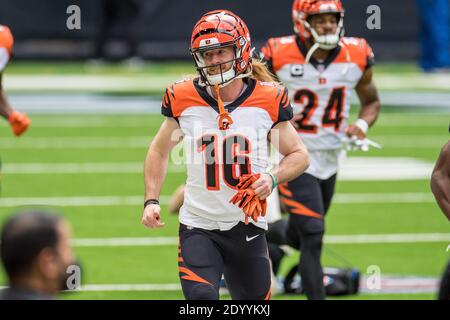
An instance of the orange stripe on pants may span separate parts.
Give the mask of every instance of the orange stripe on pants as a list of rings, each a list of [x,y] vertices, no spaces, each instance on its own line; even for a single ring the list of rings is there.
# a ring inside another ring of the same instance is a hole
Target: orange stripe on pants
[[[279,185],[278,188],[280,192],[283,196],[292,197],[293,197],[293,196],[292,192],[288,189],[287,184],[282,184],[284,185]]]
[[[300,203],[296,201],[289,199],[283,198],[282,201],[287,205],[293,208],[294,209],[289,210],[290,213],[294,213],[295,214],[308,216],[320,219],[322,219],[322,215],[313,211]]]
[[[179,272],[181,272],[186,274],[188,275],[182,276],[181,277],[182,279],[187,280],[203,283],[211,285],[213,285],[207,281],[196,274],[192,271],[184,267],[178,267]]]

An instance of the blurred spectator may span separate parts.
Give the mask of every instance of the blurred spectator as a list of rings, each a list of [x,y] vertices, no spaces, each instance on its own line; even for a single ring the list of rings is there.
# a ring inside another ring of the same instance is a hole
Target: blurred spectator
[[[0,292],[0,300],[41,300],[54,299],[59,291],[67,288],[67,281],[70,276],[67,272],[69,266],[74,265],[74,256],[70,244],[70,227],[63,219],[56,215],[44,212],[25,212],[12,216],[4,225],[1,232],[0,254],[2,263],[8,277],[9,287]]]
[[[109,40],[111,40],[113,30],[119,22],[123,23],[124,29],[124,35],[123,39],[127,46],[127,52],[123,58],[126,59],[137,59],[137,40],[135,36],[134,23],[139,12],[139,7],[135,0],[101,0],[100,9],[103,15],[103,19],[100,22],[100,29],[95,44],[96,45],[94,59],[98,61],[110,58],[105,50],[105,47]]]
[[[423,70],[427,72],[431,72],[450,71],[450,16],[449,12],[450,0],[417,0],[418,7],[420,18],[420,35],[421,55],[420,64]]]

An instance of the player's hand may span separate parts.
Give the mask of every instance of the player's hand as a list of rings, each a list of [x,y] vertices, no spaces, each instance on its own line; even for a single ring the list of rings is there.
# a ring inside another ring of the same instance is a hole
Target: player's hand
[[[19,136],[24,133],[27,129],[31,122],[26,113],[20,113],[16,111],[14,111],[8,118],[8,120],[11,126],[13,133],[17,136]]]
[[[251,187],[260,200],[264,200],[265,199],[272,193],[273,189],[273,181],[270,175],[268,174],[261,174],[258,180],[254,182],[251,186]]]
[[[272,191],[272,187],[273,183],[270,175],[258,173],[256,174],[240,175],[239,182],[237,185],[238,192],[229,200],[230,203],[239,205],[237,206],[243,210],[245,219],[244,223],[249,224],[249,216],[257,223],[259,215],[265,217],[267,206],[266,199],[261,199],[256,195],[256,191],[252,188],[255,184],[260,190],[263,196],[267,197]],[[268,175],[271,183],[269,187],[266,184],[266,179],[262,178],[264,175]]]
[[[350,138],[356,135],[357,139],[362,140],[366,138],[366,135],[362,129],[357,126],[353,124],[349,124],[345,129],[345,134]]]
[[[160,210],[160,206],[156,204],[149,204],[144,208],[143,215],[141,222],[142,224],[148,228],[161,228],[166,224],[161,221]]]

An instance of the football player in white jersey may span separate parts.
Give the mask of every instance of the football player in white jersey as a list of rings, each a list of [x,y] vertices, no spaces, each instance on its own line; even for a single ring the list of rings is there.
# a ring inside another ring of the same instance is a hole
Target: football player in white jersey
[[[179,214],[180,225],[179,274],[184,295],[188,299],[218,299],[221,277],[223,273],[232,299],[268,299],[270,295],[270,270],[266,239],[264,235],[267,223],[264,217],[264,203],[278,183],[284,183],[302,174],[309,164],[308,154],[291,124],[292,112],[287,90],[274,82],[264,65],[251,59],[251,43],[249,31],[242,19],[227,10],[216,10],[204,14],[194,27],[191,40],[191,52],[200,77],[179,82],[167,88],[162,105],[162,112],[167,118],[162,124],[149,149],[145,163],[145,199],[142,223],[149,228],[163,227],[158,199],[165,175],[170,150],[180,141],[173,136],[183,137],[187,169],[187,178],[183,205]],[[267,172],[270,140],[284,157],[277,168]],[[230,203],[232,197],[241,207]]]
[[[322,268],[320,260],[324,230],[324,218],[333,196],[339,161],[344,152],[342,140],[348,137],[354,139],[365,139],[369,127],[373,125],[379,115],[380,105],[377,90],[372,80],[372,65],[375,59],[372,50],[364,38],[344,38],[344,10],[340,0],[294,0],[292,12],[295,35],[269,39],[261,50],[261,56],[269,65],[271,70],[288,89],[294,110],[294,117],[292,121],[309,152],[311,164],[305,174],[279,187],[283,202],[290,214],[287,232],[289,244],[301,250],[299,269],[302,279],[302,284],[309,299],[325,299]],[[350,97],[354,88],[358,96],[361,106],[358,118],[354,124],[347,124],[350,106]]]

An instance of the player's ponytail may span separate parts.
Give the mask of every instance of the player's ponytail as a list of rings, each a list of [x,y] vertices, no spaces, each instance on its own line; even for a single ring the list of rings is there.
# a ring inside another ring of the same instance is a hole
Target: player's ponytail
[[[268,69],[265,62],[263,62],[258,59],[252,58],[252,74],[250,77],[263,82],[278,82],[275,77]]]

